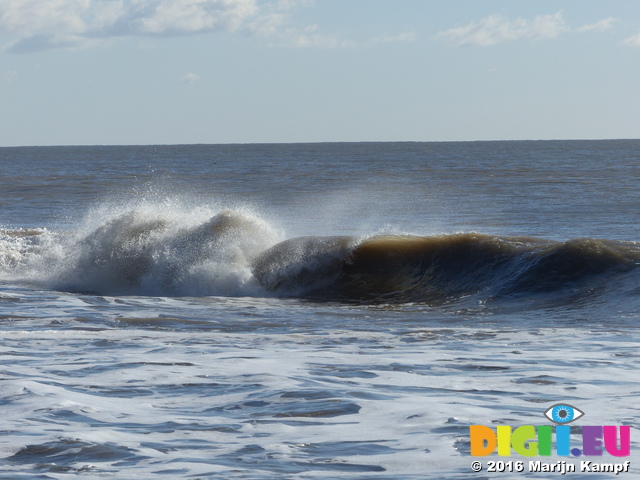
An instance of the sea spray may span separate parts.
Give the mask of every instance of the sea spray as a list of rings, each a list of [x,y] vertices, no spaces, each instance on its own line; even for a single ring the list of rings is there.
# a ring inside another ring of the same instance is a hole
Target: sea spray
[[[278,241],[280,234],[264,220],[245,209],[189,209],[182,204],[158,205],[143,202],[135,205],[101,207],[91,212],[75,231],[56,235],[37,231],[25,235],[5,234],[0,241],[0,274],[3,279],[24,282],[58,290],[107,294],[169,295],[255,295],[257,287],[251,273],[251,264],[258,254]]]

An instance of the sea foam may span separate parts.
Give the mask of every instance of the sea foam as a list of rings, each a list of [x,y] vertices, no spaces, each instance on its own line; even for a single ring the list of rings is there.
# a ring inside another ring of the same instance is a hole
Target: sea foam
[[[247,208],[224,209],[194,207],[178,202],[151,203],[141,202],[137,204],[103,205],[91,211],[74,231],[57,233],[45,230],[21,231],[4,230],[0,239],[0,274],[5,281],[22,282],[65,291],[97,292],[104,294],[170,295],[245,295],[254,293],[258,286],[253,280],[250,266],[257,255],[280,240],[282,234]]]

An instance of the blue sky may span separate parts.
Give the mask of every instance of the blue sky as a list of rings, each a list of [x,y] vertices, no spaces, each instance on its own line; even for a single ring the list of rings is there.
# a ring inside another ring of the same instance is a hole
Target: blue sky
[[[1,0],[0,5],[0,146],[27,145],[309,142],[342,141],[431,141],[638,138],[640,103],[640,3],[636,0],[500,0],[270,0]]]

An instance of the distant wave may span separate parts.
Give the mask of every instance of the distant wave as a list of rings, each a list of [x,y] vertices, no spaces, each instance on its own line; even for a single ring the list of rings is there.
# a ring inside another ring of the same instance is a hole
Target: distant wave
[[[0,229],[0,282],[25,282],[57,290],[107,295],[252,296],[282,296],[343,301],[372,302],[419,302],[436,305],[479,294],[487,298],[511,297],[569,290],[598,283],[634,270],[640,265],[640,245],[635,243],[590,239],[577,239],[561,242],[528,237],[503,237],[472,233],[429,236],[394,235],[301,237],[286,239],[266,221],[245,210],[200,211],[145,206],[96,212],[75,232],[53,232],[42,229]]]

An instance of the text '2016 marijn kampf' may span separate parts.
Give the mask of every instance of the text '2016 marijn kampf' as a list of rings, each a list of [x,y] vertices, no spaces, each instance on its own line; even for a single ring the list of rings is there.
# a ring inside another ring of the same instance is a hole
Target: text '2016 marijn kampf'
[[[563,474],[577,472],[583,473],[596,472],[604,472],[617,474],[629,472],[631,461],[615,463],[601,463],[590,461],[582,461],[578,464],[569,463],[565,461],[560,461],[551,463],[540,461],[528,461],[529,472],[553,472]]]

